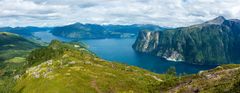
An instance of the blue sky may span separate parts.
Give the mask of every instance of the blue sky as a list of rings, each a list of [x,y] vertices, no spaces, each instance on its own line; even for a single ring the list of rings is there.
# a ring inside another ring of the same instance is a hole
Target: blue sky
[[[232,19],[240,18],[240,0],[0,0],[0,26],[29,26],[27,25],[36,26],[49,26],[64,25],[76,22],[86,23],[109,24],[156,24],[156,25],[173,27],[186,26],[202,22],[211,19],[220,15]]]

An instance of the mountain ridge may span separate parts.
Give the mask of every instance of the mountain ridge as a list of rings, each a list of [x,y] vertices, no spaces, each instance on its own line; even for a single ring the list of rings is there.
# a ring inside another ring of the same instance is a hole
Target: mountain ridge
[[[76,39],[94,39],[111,38],[128,38],[135,37],[138,32],[144,30],[151,30],[158,31],[168,29],[159,26],[147,24],[142,24],[124,25],[107,25],[89,24],[75,23],[69,25],[57,27],[53,28],[53,29],[51,32],[53,35],[67,38]]]
[[[141,52],[148,53],[154,55],[159,56],[168,60],[177,61],[185,61],[192,64],[209,64],[207,65],[214,64],[212,65],[221,64],[231,63],[233,62],[238,63],[239,61],[238,52],[234,52],[240,50],[237,46],[239,46],[239,38],[238,36],[240,32],[240,24],[238,21],[226,20],[221,16],[212,20],[205,22],[201,24],[194,25],[187,27],[183,27],[164,31],[150,32],[146,31],[140,32],[138,37],[136,41],[133,46],[136,51]]]
[[[211,92],[216,92],[220,93],[225,92],[239,92],[238,88],[239,80],[240,66],[235,64],[223,65],[210,70],[202,71],[197,74],[176,77],[173,69],[165,74],[158,74],[147,71],[136,67],[107,61],[100,59],[80,45],[58,42],[60,41],[54,41],[46,48],[59,52],[53,52],[43,49],[33,51],[30,57],[34,59],[29,59],[29,61],[36,62],[40,62],[39,64],[35,64],[29,67],[24,74],[17,78],[16,84],[13,88],[15,92],[26,93],[43,93],[41,92],[47,93],[58,92],[62,93],[71,92],[78,92],[82,93],[89,92],[95,93],[110,92],[153,93],[170,93],[174,92],[179,93]],[[52,54],[40,55],[44,51],[53,53],[60,56],[53,56],[48,59],[44,60],[38,60]],[[232,77],[234,78],[227,78]]]
[[[166,77],[135,67],[113,62],[109,62],[101,59],[96,56],[80,45],[76,44],[64,43],[57,41],[52,41],[50,45],[46,47],[38,49],[32,52],[28,58],[28,62],[32,62],[26,72],[17,79],[16,85],[14,88],[14,92],[27,93],[42,93],[42,92],[46,93],[57,92],[61,93],[78,92],[82,93],[89,92],[95,93],[104,92],[146,92],[153,91],[150,85],[160,82],[166,78]]]
[[[87,49],[84,45],[77,43],[72,42],[66,43],[61,42],[54,39],[48,46],[42,46],[37,49],[34,47],[24,54],[28,56],[22,56],[17,56],[9,60],[4,61],[5,66],[1,67],[0,71],[0,92],[7,93],[51,93],[55,92],[62,93],[73,93],[71,92],[84,93],[88,92],[95,93],[103,93],[108,92],[112,93],[116,92],[137,93],[170,93],[175,92],[180,93],[211,92],[215,93],[232,92],[239,92],[240,72],[240,66],[236,64],[222,65],[210,70],[202,71],[197,74],[189,75],[184,75],[176,76],[175,68],[171,68],[164,74],[158,74],[136,67],[114,62],[110,62],[102,59],[98,57],[93,53]],[[23,38],[20,36],[15,34],[7,33],[3,33],[4,38],[8,37],[8,39],[13,38]],[[0,32],[0,38],[2,37]],[[2,62],[0,66],[2,66]]]
[[[61,26],[42,27],[33,26],[19,27],[0,27],[0,32],[9,32],[21,35],[22,36],[29,38],[34,38],[34,37],[33,33],[43,31],[48,31],[52,33],[54,35],[60,37],[68,38],[73,39],[93,39],[112,38],[128,38],[135,37],[139,31],[146,30],[151,30],[158,31],[160,30],[171,29],[167,27],[162,27],[157,25],[147,24],[140,24],[122,25],[116,25],[110,24],[106,25],[94,24],[87,23],[85,24],[78,22],[75,23]]]

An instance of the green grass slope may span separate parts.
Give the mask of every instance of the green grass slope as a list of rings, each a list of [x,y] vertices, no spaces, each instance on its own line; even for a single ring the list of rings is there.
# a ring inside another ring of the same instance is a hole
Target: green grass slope
[[[25,53],[26,55],[27,50],[31,50],[37,47],[40,47],[40,45],[34,42],[24,38],[18,35],[6,32],[0,32],[0,62],[16,56],[24,56]]]
[[[240,93],[240,65],[234,64],[228,64],[230,65],[226,65],[218,66],[217,68],[206,71],[199,72],[199,73],[194,75],[182,77],[181,80],[172,87],[171,87],[167,90],[166,90],[163,92],[170,93]],[[161,90],[160,88],[159,90]]]
[[[14,85],[15,83],[14,76],[18,76],[17,75],[22,73],[25,71],[26,65],[27,63],[26,58],[31,51],[32,49],[40,47],[40,45],[39,44],[32,41],[24,38],[18,35],[6,32],[0,32],[0,93],[10,93],[13,91],[10,91]]]
[[[153,92],[155,87],[151,87],[161,82],[167,80],[166,76],[157,74],[135,67],[117,63],[113,62],[108,62],[99,58],[90,52],[80,45],[76,44],[72,44],[62,43],[58,41],[53,41],[49,46],[44,48],[38,49],[32,52],[28,58],[29,63],[32,67],[26,70],[26,73],[21,76],[18,80],[16,85],[14,88],[14,92],[29,93],[125,93],[140,93]]]

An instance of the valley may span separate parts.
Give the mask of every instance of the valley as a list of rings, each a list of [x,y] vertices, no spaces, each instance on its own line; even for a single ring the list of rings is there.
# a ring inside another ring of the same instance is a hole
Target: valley
[[[147,55],[136,54],[133,56],[141,55],[138,59],[139,61],[123,61],[128,57],[132,57],[128,49],[133,49],[122,43],[128,43],[131,45],[136,39],[101,39],[96,41],[88,40],[84,40],[80,42],[70,42],[66,43],[56,40],[51,40],[48,46],[39,44],[35,41],[29,41],[18,35],[10,33],[4,32],[1,37],[1,41],[12,40],[17,37],[18,38],[15,42],[23,42],[37,44],[31,48],[28,48],[25,56],[21,55],[15,55],[11,58],[5,59],[3,68],[1,68],[1,79],[0,92],[9,93],[49,93],[56,92],[60,93],[73,92],[82,92],[80,93],[89,92],[95,93],[110,92],[123,92],[130,93],[128,92],[141,93],[168,93],[177,92],[181,93],[201,91],[202,92],[234,92],[238,91],[239,83],[239,65],[233,64],[218,66],[216,68],[203,66],[195,65],[188,65],[182,62],[171,62],[152,56],[147,57]],[[114,43],[116,43],[113,49],[108,52],[104,51],[96,52],[96,50],[103,50],[110,49]],[[4,43],[3,47],[10,44],[14,44],[14,42]],[[158,59],[156,62],[148,62],[153,58]],[[42,36],[47,36],[45,35],[50,32],[44,32]],[[42,39],[43,40],[47,40],[46,43],[52,38]],[[19,48],[19,50],[25,51],[25,48]],[[208,80],[203,85],[202,80]],[[235,78],[228,79],[225,77],[233,77]],[[113,53],[117,55],[108,56]],[[156,68],[150,67],[154,64]],[[51,39],[56,39],[59,37],[54,37]],[[96,53],[89,51],[91,50],[95,51]],[[125,54],[126,49],[129,52]],[[36,33],[41,37],[40,33]],[[102,43],[107,42],[113,44]],[[120,50],[117,46],[121,46]],[[112,45],[108,47],[105,45]],[[119,52],[118,54],[113,52]],[[118,62],[114,60],[120,60]],[[145,64],[144,61],[148,61]],[[222,88],[227,86],[227,88]],[[130,41],[132,42],[125,42]],[[140,64],[142,65],[135,65]]]
[[[111,92],[142,93],[183,93],[208,92],[212,93],[217,92],[239,92],[239,64],[233,64],[222,65],[216,64],[191,64],[195,61],[184,61],[178,52],[173,52],[169,59],[165,59],[151,54],[152,49],[157,48],[158,33],[168,33],[180,28],[157,31],[140,31],[138,37],[112,38],[91,38],[79,39],[53,35],[51,30],[32,31],[28,35],[19,33],[15,34],[7,32],[0,32],[0,41],[1,45],[0,58],[1,65],[0,74],[0,92],[7,93],[50,93],[55,92],[59,93],[74,92],[78,92],[82,93],[86,92],[99,93]],[[140,46],[144,48],[142,52],[136,49],[136,46]],[[145,43],[137,45],[140,41],[144,41]],[[211,24],[216,21],[211,21],[206,24]]]
[[[240,0],[0,0],[0,93],[240,93],[240,5]]]
[[[98,56],[106,60],[119,62],[120,63],[124,63],[124,64],[136,66],[142,68],[158,73],[164,73],[171,67],[175,67],[178,74],[184,74],[182,73],[192,74],[197,73],[202,70],[205,70],[210,69],[216,67],[216,66],[203,65],[203,66],[187,64],[182,62],[173,62],[150,55],[139,53],[134,51],[131,47],[134,43],[136,39],[137,38],[129,38],[125,39],[95,39],[81,40],[78,42],[82,42],[88,46],[88,49],[95,53]],[[71,41],[73,39],[68,39],[60,37],[55,36],[48,32],[38,32],[34,33],[34,36],[46,42],[50,42],[52,40],[56,39],[67,42]]]

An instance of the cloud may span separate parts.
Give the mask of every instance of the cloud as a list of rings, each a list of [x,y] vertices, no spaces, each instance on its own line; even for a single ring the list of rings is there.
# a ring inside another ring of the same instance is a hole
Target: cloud
[[[28,25],[41,26],[46,26],[63,25],[76,22],[86,23],[109,24],[154,24],[162,26],[172,26],[170,27],[186,26],[203,22],[204,21],[209,20],[217,16],[221,15],[227,18],[240,18],[240,0],[0,0],[0,9],[3,11],[0,11],[0,26],[24,26]]]

